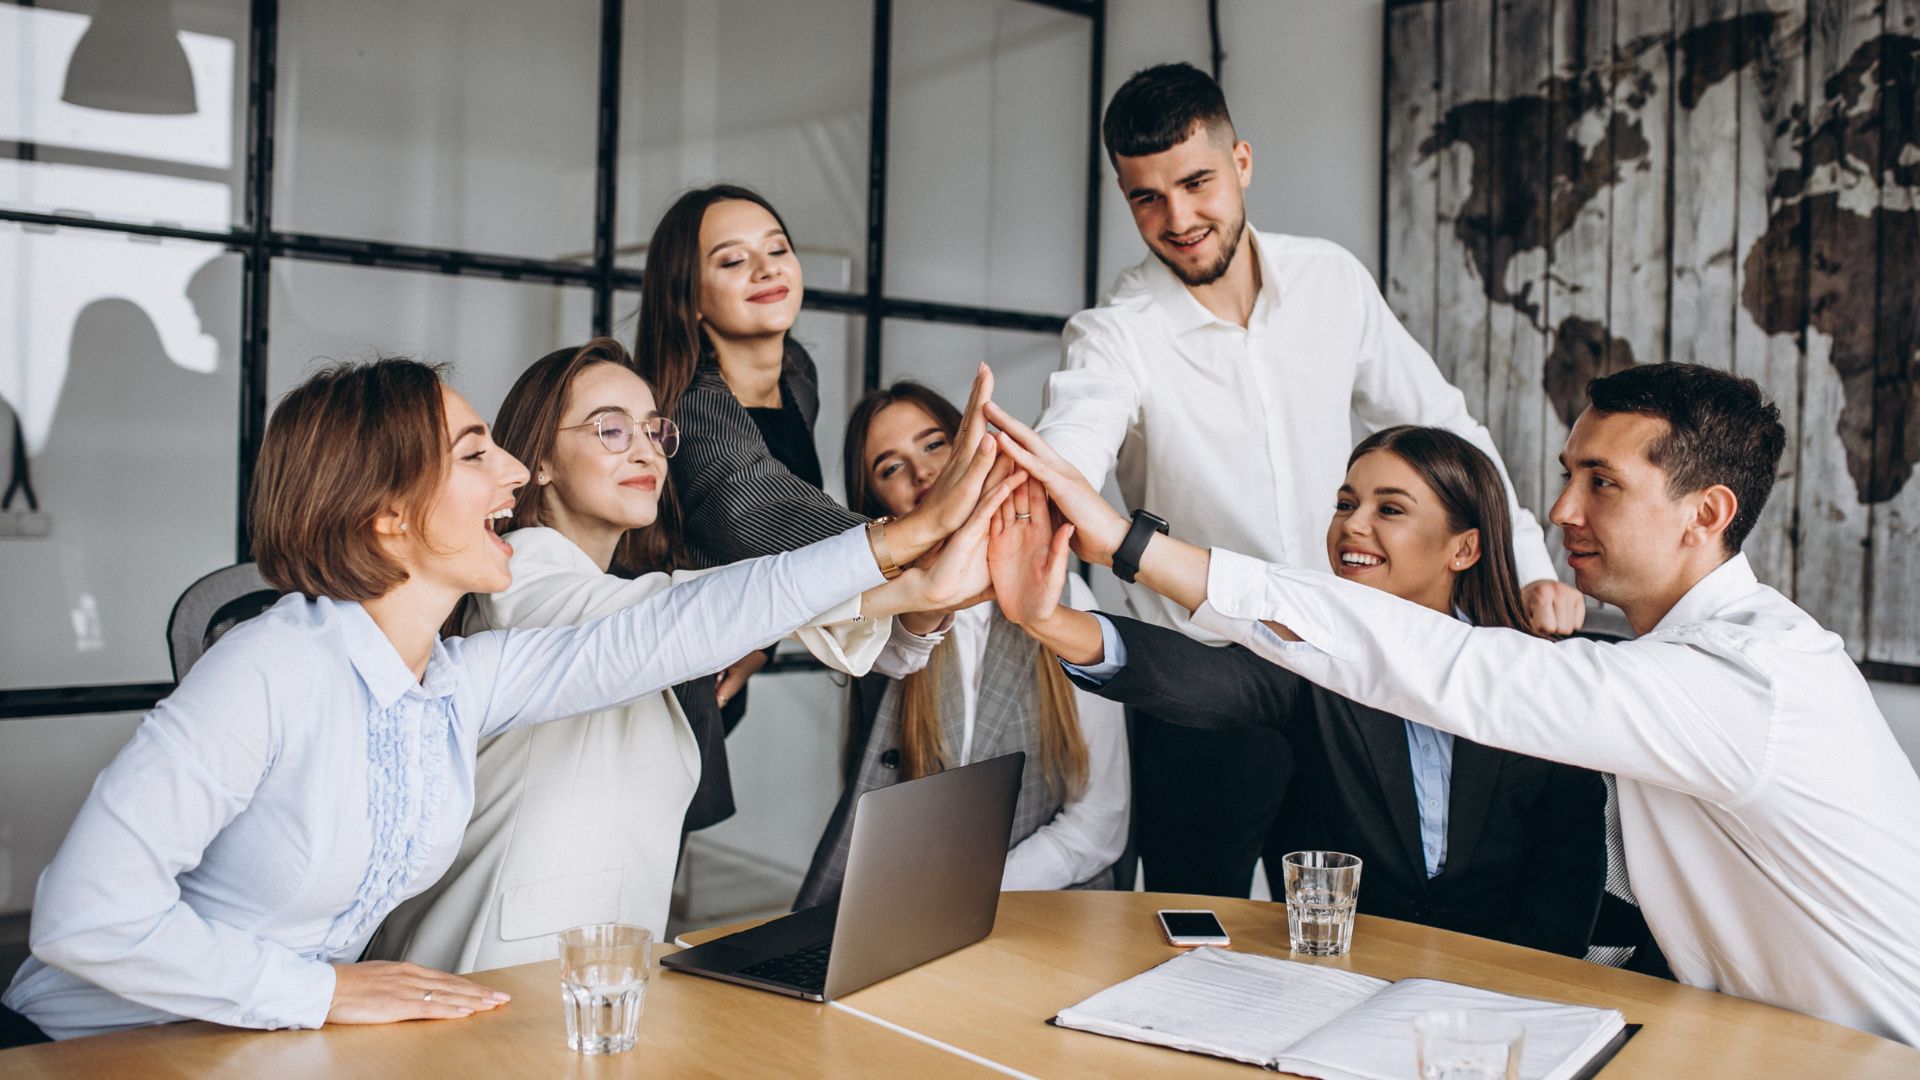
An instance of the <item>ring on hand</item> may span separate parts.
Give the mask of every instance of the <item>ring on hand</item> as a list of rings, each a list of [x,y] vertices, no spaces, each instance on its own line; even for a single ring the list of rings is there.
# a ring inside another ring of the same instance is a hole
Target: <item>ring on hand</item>
[[[1031,513],[1022,513],[1016,512],[1014,516],[1016,520],[1025,521],[1030,520],[1032,516]]]
[[[429,989],[424,992],[422,1000],[425,1001],[431,1001],[435,991],[433,989]]]

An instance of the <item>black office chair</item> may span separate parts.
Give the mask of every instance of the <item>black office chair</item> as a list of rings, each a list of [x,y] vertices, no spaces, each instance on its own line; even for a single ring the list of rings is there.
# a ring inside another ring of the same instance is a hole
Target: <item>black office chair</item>
[[[278,601],[282,594],[266,583],[253,562],[244,562],[212,572],[189,586],[178,599],[169,617],[167,635],[174,677],[177,683],[219,638],[236,625],[262,613]]]

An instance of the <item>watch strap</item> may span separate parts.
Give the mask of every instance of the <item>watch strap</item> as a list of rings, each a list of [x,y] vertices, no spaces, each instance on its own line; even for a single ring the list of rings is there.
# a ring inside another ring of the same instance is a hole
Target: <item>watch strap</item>
[[[1139,563],[1152,536],[1156,533],[1167,533],[1170,527],[1165,520],[1147,511],[1135,509],[1132,514],[1132,523],[1127,534],[1115,552],[1112,561],[1112,569],[1119,579],[1128,583],[1134,582],[1139,568]]]

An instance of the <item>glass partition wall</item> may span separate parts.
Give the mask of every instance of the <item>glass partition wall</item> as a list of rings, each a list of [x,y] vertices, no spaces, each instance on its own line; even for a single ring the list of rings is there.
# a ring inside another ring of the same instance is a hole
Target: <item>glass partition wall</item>
[[[851,399],[884,380],[911,374],[957,396],[980,358],[1000,365],[1003,401],[1033,413],[1066,314],[1094,300],[1104,6],[1101,0],[448,0],[279,3],[275,0],[0,0],[0,170],[0,432],[12,445],[0,534],[0,718],[142,711],[172,688],[164,628],[174,600],[196,577],[248,555],[244,497],[271,402],[320,362],[396,352],[453,364],[455,383],[490,417],[519,369],[547,350],[607,331],[631,343],[648,233],[661,210],[685,187],[725,180],[761,189],[788,218],[810,287],[797,333],[822,367],[821,456],[836,496],[840,434]]]

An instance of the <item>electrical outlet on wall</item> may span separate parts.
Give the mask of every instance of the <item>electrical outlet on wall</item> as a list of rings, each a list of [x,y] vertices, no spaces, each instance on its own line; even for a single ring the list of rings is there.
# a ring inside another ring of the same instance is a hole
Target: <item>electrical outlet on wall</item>
[[[35,539],[49,537],[51,530],[51,515],[43,512],[19,510],[0,511],[0,538],[16,538]]]

